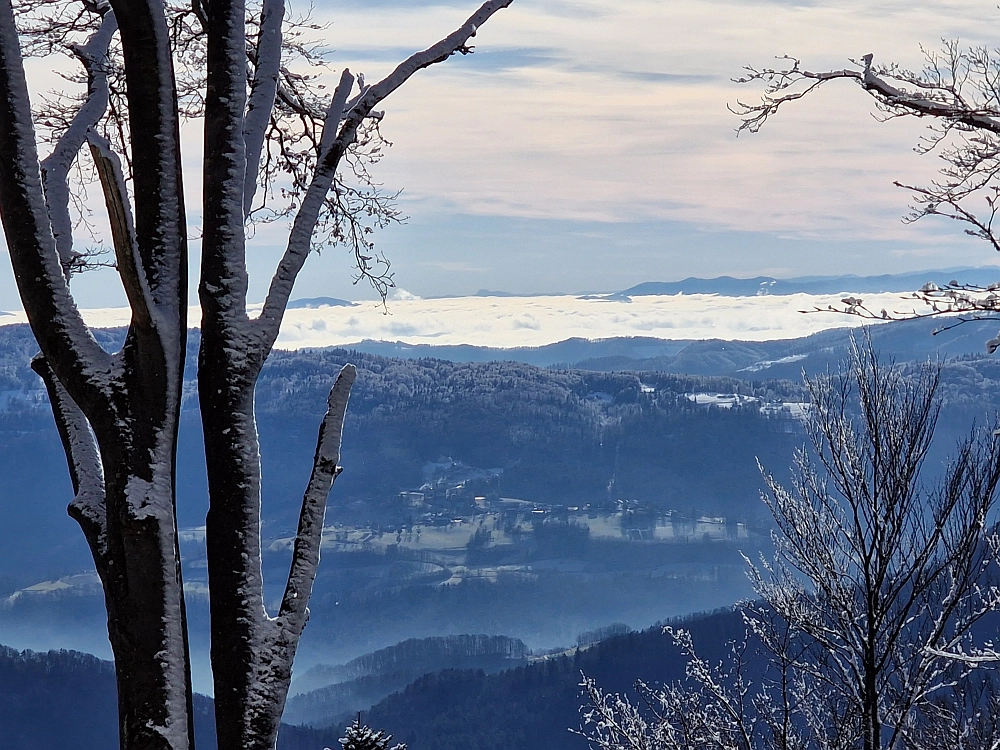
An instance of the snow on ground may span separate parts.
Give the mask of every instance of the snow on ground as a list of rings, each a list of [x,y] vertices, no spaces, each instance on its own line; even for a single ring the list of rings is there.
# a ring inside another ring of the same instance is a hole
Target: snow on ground
[[[681,340],[714,338],[757,341],[799,337],[830,328],[858,325],[866,321],[856,317],[829,313],[801,314],[805,311],[840,303],[841,295],[806,295],[731,297],[704,294],[645,296],[624,300],[567,296],[418,298],[408,296],[388,301],[386,308],[370,300],[351,305],[287,310],[276,346],[285,349],[346,345],[366,339],[442,345],[465,344],[503,348],[544,345],[574,337],[594,339],[624,336],[643,336]],[[97,327],[126,326],[130,314],[127,307],[83,310],[87,323]],[[868,309],[910,312],[916,304],[899,293],[862,296]],[[15,312],[0,318],[0,323],[26,322],[23,312]],[[192,306],[189,320],[196,326],[201,312]],[[259,311],[260,305],[251,306],[251,315]]]

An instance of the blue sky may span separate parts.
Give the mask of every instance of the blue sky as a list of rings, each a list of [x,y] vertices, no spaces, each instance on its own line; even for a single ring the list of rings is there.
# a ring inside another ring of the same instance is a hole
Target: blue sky
[[[916,68],[921,64],[920,44],[933,45],[943,37],[994,46],[1000,11],[988,2],[764,2],[757,0],[518,0],[479,31],[476,52],[422,72],[386,101],[383,132],[393,145],[375,173],[388,189],[403,188],[401,207],[410,220],[379,235],[377,246],[391,258],[399,286],[421,296],[473,293],[482,288],[519,292],[611,291],[644,281],[715,275],[880,273],[1000,262],[995,252],[944,221],[902,225],[909,197],[892,180],[927,181],[936,169],[935,158],[911,151],[923,127],[916,121],[875,122],[866,96],[852,84],[832,85],[781,113],[760,135],[735,137],[736,118],[726,110],[738,97],[752,100],[759,91],[730,82],[744,64],[768,65],[776,54],[794,54],[811,68],[840,67],[868,52]],[[425,46],[460,24],[476,2],[318,1],[315,13],[325,23],[332,64],[379,77],[410,51]],[[309,261],[296,296],[367,297],[371,293],[353,285],[347,252],[334,248]],[[260,299],[281,246],[282,226],[258,233],[251,247],[252,302]],[[96,272],[73,283],[83,307],[123,303],[112,272]],[[185,135],[190,214],[197,219],[199,132],[192,126]],[[9,272],[0,267],[0,307],[17,307]]]

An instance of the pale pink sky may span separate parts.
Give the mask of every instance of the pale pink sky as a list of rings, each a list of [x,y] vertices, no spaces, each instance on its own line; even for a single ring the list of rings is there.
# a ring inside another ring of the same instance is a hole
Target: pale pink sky
[[[776,54],[795,54],[811,68],[840,67],[868,52],[919,68],[921,43],[934,46],[943,37],[996,46],[1000,11],[991,3],[824,0],[804,3],[720,0],[517,0],[479,31],[476,53],[422,72],[385,102],[384,134],[394,143],[376,174],[388,188],[404,188],[402,207],[411,221],[384,233],[378,244],[393,260],[399,285],[421,296],[472,293],[481,288],[523,292],[613,291],[645,281],[716,275],[875,273],[1000,263],[991,249],[943,221],[901,225],[909,197],[892,180],[925,181],[934,175],[936,158],[911,151],[923,125],[915,121],[875,122],[865,93],[850,83],[832,85],[785,111],[759,135],[735,137],[736,118],[726,110],[738,97],[753,99],[759,91],[730,82],[745,63],[768,65]],[[466,0],[319,2],[315,16],[326,22],[333,70],[346,65],[375,79],[415,48],[423,47],[454,28],[477,4]],[[297,296],[366,297],[366,290],[351,286],[348,256],[336,248],[310,261]],[[250,253],[253,299],[260,298],[282,242],[282,226],[259,232]],[[113,273],[96,273],[74,283],[85,307],[106,306],[115,296]],[[7,271],[0,267],[0,308],[17,307]],[[193,168],[187,177],[192,220],[197,221],[200,177]],[[194,126],[184,135],[188,162],[195,168],[200,135]]]

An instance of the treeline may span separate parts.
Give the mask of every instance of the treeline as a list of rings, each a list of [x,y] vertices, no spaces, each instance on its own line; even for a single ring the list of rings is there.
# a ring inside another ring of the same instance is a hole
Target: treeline
[[[800,399],[801,386],[771,381],[752,385],[726,378],[700,378],[659,373],[602,373],[550,370],[509,362],[458,364],[437,360],[392,360],[371,355],[331,351],[283,353],[272,358],[259,387],[258,409],[265,455],[297,480],[307,472],[305,442],[311,439],[334,373],[344,361],[353,360],[361,369],[345,428],[343,476],[338,480],[334,513],[348,513],[352,502],[385,503],[403,489],[416,489],[424,482],[423,467],[446,456],[472,467],[502,469],[496,483],[473,490],[550,503],[610,505],[622,497],[689,512],[746,515],[748,506],[756,512],[757,456],[778,467],[785,465],[799,436],[796,422],[765,417],[754,407],[726,412],[695,406],[684,394],[696,391],[740,392],[766,399]]]
[[[334,349],[275,353],[262,375],[257,396],[262,447],[265,533],[272,539],[293,532],[329,384],[342,363],[351,360],[361,369],[346,423],[342,474],[331,498],[330,520],[359,525],[396,526],[413,522],[429,509],[408,508],[397,493],[422,486],[428,464],[446,456],[473,468],[502,470],[494,481],[470,482],[465,489],[469,513],[473,494],[493,494],[553,504],[608,506],[625,499],[694,517],[705,514],[752,522],[763,519],[757,459],[781,478],[803,436],[794,419],[763,416],[755,405],[728,411],[694,405],[684,395],[693,392],[737,392],[769,401],[804,400],[802,384],[786,380],[749,380],[655,372],[595,372],[546,369],[513,362],[458,364],[441,360],[404,360]],[[0,542],[10,553],[0,565],[0,593],[89,566],[89,556],[77,530],[63,512],[71,493],[61,450],[39,381],[28,366],[36,347],[26,326],[0,327],[0,462],[9,466],[32,466],[33,470],[0,474],[0,509],[6,520]],[[948,447],[974,417],[984,423],[1000,401],[1000,367],[994,359],[968,358],[949,362],[943,373],[946,410],[940,430]],[[208,504],[196,390],[186,386],[178,463],[179,522],[183,526],[202,526]],[[121,339],[121,331],[96,332],[102,343],[113,349]],[[189,378],[194,378],[197,331],[189,342]]]
[[[289,723],[329,726],[339,722],[344,717],[364,710],[386,696],[401,689],[422,675],[444,669],[477,669],[490,673],[524,664],[530,651],[521,640],[497,635],[454,635],[454,636],[413,639],[364,655],[342,665],[315,665],[293,684],[293,690],[301,693],[292,697],[286,706],[285,719]],[[317,689],[310,689],[315,685],[322,685]]]
[[[106,750],[119,746],[117,720],[117,694],[113,664],[90,655],[72,651],[22,652],[0,645],[0,747],[4,750],[56,750],[61,747],[76,750]],[[339,747],[337,733],[284,725],[279,736],[278,750],[317,750],[324,747]],[[197,746],[199,750],[216,750],[212,699],[195,695],[194,711]]]
[[[481,671],[450,670],[428,675],[372,707],[364,716],[369,723],[386,729],[412,750],[586,750],[587,743],[569,730],[580,726],[580,680],[582,671],[611,692],[629,691],[636,678],[658,683],[683,679],[686,661],[659,625],[644,631],[619,635],[566,656],[555,657],[493,675]],[[730,609],[712,614],[695,616],[678,623],[691,631],[700,654],[711,664],[726,656],[731,641],[741,638],[745,630],[740,614]]]
[[[498,657],[504,660],[524,660],[530,652],[521,640],[500,635],[462,634],[453,636],[405,640],[397,644],[359,657],[341,665],[316,665],[306,672],[304,679],[322,679],[327,684],[367,676],[396,672],[402,665],[411,670],[429,670],[451,661],[484,657]]]

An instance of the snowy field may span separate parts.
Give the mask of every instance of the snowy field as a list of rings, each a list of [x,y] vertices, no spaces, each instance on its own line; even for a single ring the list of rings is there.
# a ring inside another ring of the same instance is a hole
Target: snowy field
[[[347,345],[367,339],[443,345],[465,344],[503,348],[544,345],[574,337],[594,339],[624,336],[646,336],[666,339],[691,340],[714,338],[758,341],[800,337],[826,329],[862,324],[861,318],[828,313],[804,314],[800,312],[839,303],[841,295],[806,295],[735,297],[697,294],[635,297],[628,301],[562,296],[509,297],[404,298],[390,300],[385,308],[369,300],[351,305],[288,310],[276,345],[283,349]],[[127,325],[129,314],[127,307],[84,310],[88,323],[99,328]],[[868,309],[911,312],[915,302],[898,293],[862,296]],[[26,322],[23,313],[12,313],[0,318],[3,323]],[[192,307],[189,319],[196,325],[201,313]],[[261,307],[251,305],[251,315]]]

